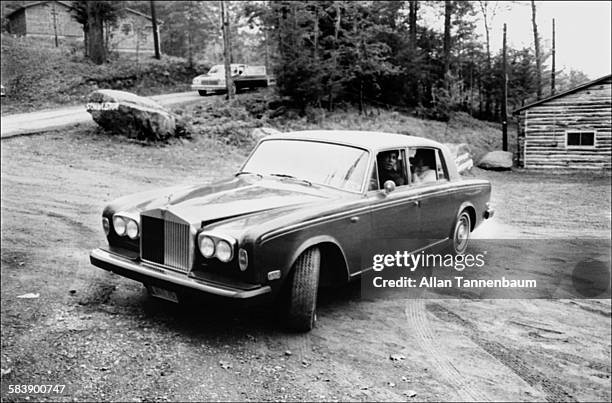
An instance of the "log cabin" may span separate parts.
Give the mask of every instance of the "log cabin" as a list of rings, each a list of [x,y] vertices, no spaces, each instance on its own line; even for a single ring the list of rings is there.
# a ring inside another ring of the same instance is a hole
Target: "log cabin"
[[[6,17],[8,21],[7,29],[10,34],[32,38],[42,43],[53,44],[83,44],[84,38],[83,26],[75,18],[75,11],[71,2],[61,1],[37,1],[23,5],[9,13]],[[104,28],[107,50],[123,53],[135,53],[154,54],[154,44],[152,18],[144,13],[123,6],[118,14],[117,21],[113,24],[105,24]],[[158,19],[157,34],[159,39],[159,26],[164,23]]]
[[[517,129],[518,133],[518,167],[530,168],[569,169],[610,169],[612,156],[612,75],[608,75],[512,111],[518,121]]]

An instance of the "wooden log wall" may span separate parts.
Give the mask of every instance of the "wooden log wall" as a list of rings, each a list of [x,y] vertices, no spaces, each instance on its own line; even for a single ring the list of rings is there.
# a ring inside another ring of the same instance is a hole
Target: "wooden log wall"
[[[519,124],[524,132],[523,152],[519,159],[525,168],[577,168],[608,169],[612,168],[612,79],[598,83],[573,93],[536,105],[521,112],[519,118]],[[566,132],[595,132],[595,143],[594,147],[574,148],[566,147]]]

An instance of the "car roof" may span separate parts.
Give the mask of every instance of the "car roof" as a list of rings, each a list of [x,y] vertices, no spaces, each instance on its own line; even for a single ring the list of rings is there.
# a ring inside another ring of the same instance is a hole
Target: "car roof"
[[[442,145],[435,141],[425,138],[401,134],[371,131],[345,130],[308,130],[274,134],[268,136],[262,140],[279,139],[304,140],[319,141],[355,146],[372,150],[377,150],[393,148],[414,147],[419,146],[440,148]]]

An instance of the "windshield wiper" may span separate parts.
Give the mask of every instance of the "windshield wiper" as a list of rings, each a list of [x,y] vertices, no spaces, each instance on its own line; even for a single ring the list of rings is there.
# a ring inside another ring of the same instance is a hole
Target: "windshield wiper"
[[[309,181],[305,179],[301,179],[291,175],[286,174],[274,173],[268,175],[282,178],[290,179],[302,182],[309,186],[312,186],[312,183]]]
[[[235,176],[237,176],[245,174],[251,175],[255,175],[260,179],[264,178],[262,177],[264,176],[258,173],[245,171],[242,171],[235,174]]]

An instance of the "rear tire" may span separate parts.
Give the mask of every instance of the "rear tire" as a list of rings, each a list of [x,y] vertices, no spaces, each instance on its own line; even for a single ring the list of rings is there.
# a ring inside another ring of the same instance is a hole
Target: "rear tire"
[[[457,255],[462,255],[467,248],[469,241],[471,226],[471,219],[469,214],[467,210],[463,210],[457,217],[452,232],[450,236],[449,245],[451,252]]]
[[[207,91],[205,90],[198,90],[199,95],[201,96],[205,96],[207,95]]]
[[[287,322],[289,327],[294,331],[305,332],[309,331],[315,326],[316,318],[316,307],[320,268],[320,250],[317,248],[311,248],[302,253],[293,266],[291,275],[289,279],[289,300],[287,316]]]

